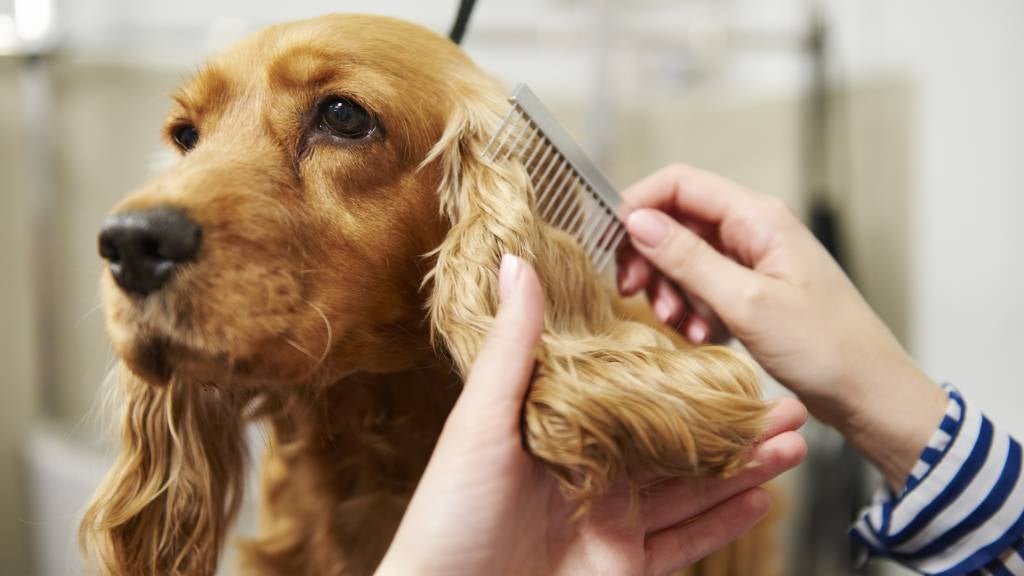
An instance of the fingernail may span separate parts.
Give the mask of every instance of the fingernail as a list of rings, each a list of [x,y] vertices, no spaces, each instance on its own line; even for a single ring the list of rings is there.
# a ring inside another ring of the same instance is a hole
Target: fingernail
[[[640,243],[651,248],[658,246],[664,239],[668,233],[668,229],[662,215],[655,210],[645,209],[640,209],[633,212],[629,217],[627,221],[627,228],[631,236]]]
[[[664,300],[658,300],[655,305],[655,313],[658,319],[663,323],[668,323],[670,317],[672,312],[671,308],[668,302]]]
[[[633,272],[633,266],[628,265],[619,271],[619,288],[620,292],[627,293],[632,291],[634,287],[634,279],[635,275]]]
[[[522,269],[522,261],[517,257],[510,254],[504,254],[501,261],[499,276],[499,294],[501,301],[506,301],[512,295]]]
[[[626,292],[628,285],[628,271],[624,268],[620,268],[617,272],[617,284],[620,292]]]
[[[707,329],[704,325],[694,321],[689,327],[687,331],[687,334],[690,341],[695,344],[703,344],[707,335]]]

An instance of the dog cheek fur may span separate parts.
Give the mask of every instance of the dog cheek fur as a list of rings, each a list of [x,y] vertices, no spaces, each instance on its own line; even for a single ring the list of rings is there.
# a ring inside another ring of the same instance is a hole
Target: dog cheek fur
[[[429,302],[433,333],[464,376],[471,365],[497,310],[497,272],[502,254],[511,252],[534,264],[546,289],[545,325],[535,377],[524,408],[524,434],[527,446],[560,479],[565,494],[584,503],[605,493],[614,482],[625,481],[637,486],[650,478],[685,475],[730,476],[748,465],[750,450],[763,430],[767,406],[760,398],[757,374],[745,359],[725,347],[678,348],[656,329],[631,321],[615,312],[615,296],[602,282],[581,249],[564,234],[542,222],[535,214],[533,193],[523,167],[508,163],[482,160],[482,146],[500,118],[499,105],[483,97],[471,99],[479,104],[457,113],[428,160],[441,163],[446,174],[440,190],[443,209],[453,225],[437,253],[437,264],[428,277],[434,289]]]

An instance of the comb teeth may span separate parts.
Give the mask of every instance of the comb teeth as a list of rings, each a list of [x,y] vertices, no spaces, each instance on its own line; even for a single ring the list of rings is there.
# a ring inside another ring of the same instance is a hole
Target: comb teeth
[[[622,203],[616,191],[526,85],[520,83],[509,98],[512,108],[485,148],[483,155],[492,160],[516,159],[522,163],[528,174],[535,193],[535,210],[544,220],[575,238],[599,273],[607,267],[626,234],[625,228],[617,215]]]

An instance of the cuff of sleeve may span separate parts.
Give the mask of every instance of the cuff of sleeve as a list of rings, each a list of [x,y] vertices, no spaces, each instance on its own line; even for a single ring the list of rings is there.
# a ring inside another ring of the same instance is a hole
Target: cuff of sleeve
[[[864,547],[869,556],[891,558],[921,573],[931,575],[962,574],[981,568],[1008,550],[1024,533],[1024,484],[1021,477],[1021,447],[1006,434],[995,429],[981,413],[966,404],[955,388],[946,384],[944,388],[949,398],[946,413],[903,487],[895,493],[884,486],[877,492],[872,504],[863,511],[851,530],[852,538]]]

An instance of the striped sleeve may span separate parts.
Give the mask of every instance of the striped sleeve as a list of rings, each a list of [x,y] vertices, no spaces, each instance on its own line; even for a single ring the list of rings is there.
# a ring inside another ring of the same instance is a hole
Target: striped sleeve
[[[1009,435],[999,430],[979,411],[966,403],[953,387],[945,386],[949,399],[945,416],[925,449],[903,488],[896,494],[884,486],[876,495],[873,504],[863,511],[851,530],[852,537],[866,548],[869,556],[890,558],[922,574],[938,576],[967,574],[1024,575],[1024,481],[1021,446]]]

